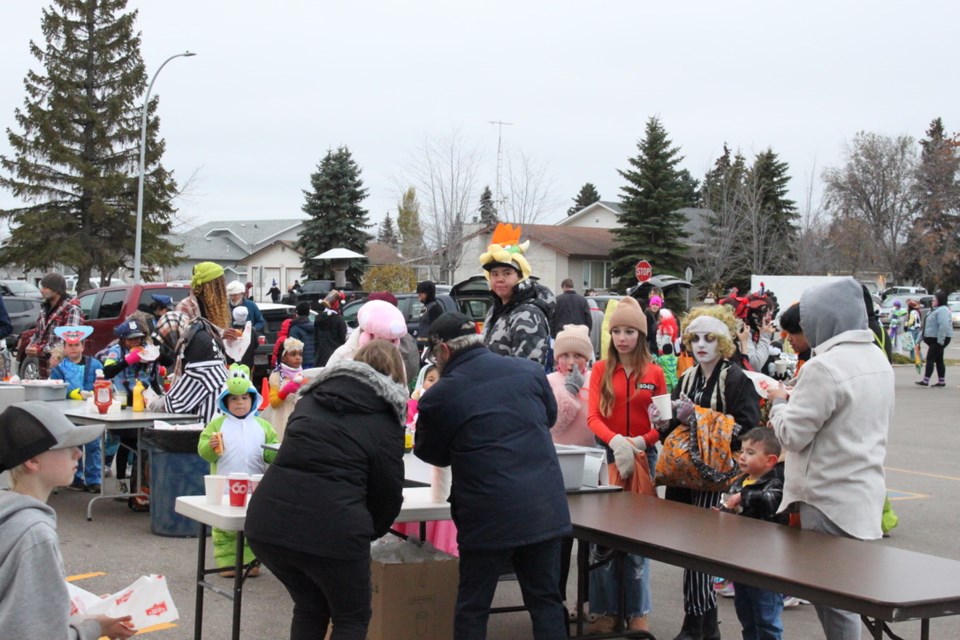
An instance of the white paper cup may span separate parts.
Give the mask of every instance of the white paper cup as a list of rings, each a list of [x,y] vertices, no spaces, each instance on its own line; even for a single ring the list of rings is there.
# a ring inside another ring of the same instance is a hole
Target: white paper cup
[[[774,362],[775,366],[776,374],[781,375],[785,374],[787,369],[788,363],[786,360],[778,360]]]
[[[227,481],[227,476],[219,475],[205,475],[204,480],[206,500],[207,504],[220,504],[222,503]]]
[[[653,396],[652,400],[660,415],[661,420],[667,420],[673,418],[672,409],[672,399],[670,394],[662,394],[664,395]]]

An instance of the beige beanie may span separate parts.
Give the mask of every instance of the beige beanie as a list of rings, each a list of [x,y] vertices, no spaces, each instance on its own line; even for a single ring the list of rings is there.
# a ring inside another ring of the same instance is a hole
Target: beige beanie
[[[593,359],[594,353],[592,342],[589,337],[588,328],[584,325],[566,324],[563,328],[557,335],[554,346],[554,352],[555,356],[565,353],[573,353],[581,355],[589,360]]]
[[[636,329],[645,336],[647,335],[647,323],[645,315],[636,299],[627,296],[621,299],[609,318],[609,327],[624,326],[631,327]]]

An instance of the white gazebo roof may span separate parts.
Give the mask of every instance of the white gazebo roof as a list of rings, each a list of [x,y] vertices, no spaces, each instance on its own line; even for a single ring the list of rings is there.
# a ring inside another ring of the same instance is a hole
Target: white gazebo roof
[[[345,248],[334,248],[311,258],[314,260],[333,260],[356,259],[365,259],[366,256]]]

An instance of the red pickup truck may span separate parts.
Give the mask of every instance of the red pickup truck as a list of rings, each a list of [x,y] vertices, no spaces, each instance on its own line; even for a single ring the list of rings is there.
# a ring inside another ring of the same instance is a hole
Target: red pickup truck
[[[85,354],[94,355],[116,338],[112,329],[131,314],[135,312],[140,304],[151,304],[153,294],[169,295],[175,304],[189,295],[191,290],[190,285],[174,283],[147,283],[142,284],[111,286],[87,290],[78,296],[81,308],[86,324],[94,328],[94,332],[85,342]],[[17,345],[18,368],[20,377],[26,379],[36,378],[38,374],[37,358],[25,356],[25,348],[33,334],[33,330],[22,332]]]

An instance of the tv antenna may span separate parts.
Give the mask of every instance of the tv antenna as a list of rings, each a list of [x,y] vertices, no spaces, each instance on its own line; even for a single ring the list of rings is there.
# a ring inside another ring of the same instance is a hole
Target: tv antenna
[[[501,121],[488,121],[490,124],[498,126],[497,168],[496,173],[496,200],[499,212],[505,209],[501,185],[502,183],[502,126],[512,126],[513,123]]]

